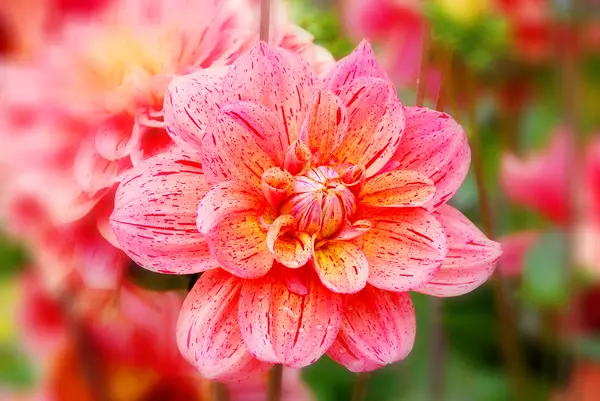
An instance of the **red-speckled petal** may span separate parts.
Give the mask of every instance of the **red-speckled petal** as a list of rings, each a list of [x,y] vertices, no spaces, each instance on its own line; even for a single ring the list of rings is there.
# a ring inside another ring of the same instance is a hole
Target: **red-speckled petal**
[[[330,357],[353,372],[362,372],[371,371],[404,359],[412,350],[416,333],[416,321],[415,312],[408,293],[396,293],[380,290],[368,285],[363,291],[348,297],[338,337],[327,353]]]
[[[313,257],[314,245],[314,238],[307,234],[296,230],[296,222],[293,216],[289,215],[280,215],[272,224],[267,234],[267,248],[273,255],[276,261],[285,266],[294,269],[304,266]]]
[[[266,203],[261,193],[256,189],[249,186],[242,182],[232,181],[225,181],[211,188],[200,201],[197,210],[197,228],[201,233],[206,235],[216,223],[226,216],[236,213],[253,211],[258,212]]]
[[[206,235],[211,253],[220,263],[224,269],[241,278],[256,278],[265,275],[272,267],[274,260],[273,256],[266,247],[266,234],[261,228],[256,213],[241,212],[222,217],[211,229]]]
[[[355,80],[351,85],[345,86],[339,96],[346,106],[349,119],[347,132],[334,155],[340,163],[347,163],[363,165],[366,170],[366,177],[374,176],[392,157],[400,144],[405,123],[403,108],[392,85],[383,79],[366,77]]]
[[[254,184],[257,188],[261,188],[261,181],[264,171],[276,165],[274,161],[267,152],[257,144],[257,133],[250,128],[237,118],[223,112],[217,112],[217,116],[202,139],[203,146],[202,161],[206,175],[211,183],[216,183],[226,181],[245,181]]]
[[[135,262],[152,271],[163,273],[190,274],[217,267],[217,262],[211,257],[203,235],[199,233],[196,227],[196,206],[209,187],[199,163],[180,151],[171,151],[148,159],[124,177],[117,191],[115,199],[115,208],[110,219],[110,224],[121,247]]]
[[[369,269],[367,259],[361,250],[355,245],[349,242],[341,241],[329,241],[314,251],[314,266],[317,273],[323,284],[332,291],[339,293],[355,293],[363,289],[367,282]]]
[[[243,337],[250,350],[258,359],[270,362],[281,363],[291,367],[303,367],[313,363],[324,354],[334,341],[338,331],[342,312],[342,295],[327,290],[312,271],[304,268],[307,275],[305,283],[307,290],[307,295],[300,295],[289,290],[283,278],[276,270],[261,279],[245,281],[240,295],[239,314],[239,322]]]
[[[432,214],[421,208],[407,208],[405,209],[391,209],[363,210],[361,217],[369,220],[372,224],[371,229],[355,241],[362,249],[369,263],[369,275],[368,282],[374,286],[386,290],[404,292],[421,286],[432,279],[440,267],[447,253],[446,237],[442,227]]]
[[[341,88],[351,84],[357,79],[364,77],[369,77],[385,79],[387,80],[387,76],[384,70],[380,65],[369,42],[364,39],[351,54],[338,61],[331,71],[324,77],[324,87],[338,94]]]
[[[257,360],[249,351],[242,338],[237,320],[239,294],[243,281],[219,269],[203,273],[187,297],[182,307],[177,324],[177,344],[182,354],[206,379],[224,381],[241,381],[249,377],[265,372],[271,365]]]
[[[247,127],[248,130],[254,133],[254,138],[258,145],[280,166],[282,165],[288,148],[287,138],[283,124],[278,115],[273,111],[262,105],[256,103],[239,101],[225,106],[222,109],[224,113],[232,117],[241,125]]]
[[[471,222],[459,211],[448,205],[444,205],[433,214],[442,225],[447,237],[448,252],[440,270],[436,274],[426,285],[414,290],[416,291],[435,296],[446,297],[462,295],[472,291],[484,283],[492,274],[502,253],[500,244],[490,240]]]
[[[302,132],[302,140],[306,143],[313,153],[316,153],[322,162],[326,162],[339,146],[347,130],[348,124],[348,117],[346,108],[342,101],[334,93],[324,90],[319,90],[314,94],[311,102],[309,108],[307,120]]]
[[[249,101],[263,105],[275,112],[280,118],[283,124],[288,146],[299,137],[301,125],[304,120],[316,78],[309,65],[297,55],[282,48],[271,46],[261,41],[249,51],[238,58],[232,65],[224,80],[223,89],[226,102]]]
[[[470,150],[465,132],[461,126],[448,114],[424,108],[414,107],[405,107],[406,123],[402,140],[393,158],[385,169],[415,170],[423,174],[432,180],[436,188],[435,197],[429,202],[428,209],[435,209],[448,201],[459,188],[467,174],[470,163]]]
[[[202,147],[201,139],[211,125],[221,99],[222,75],[214,70],[209,68],[187,75],[175,77],[170,84],[165,95],[164,108],[164,118],[166,129],[169,135],[180,148],[192,152],[200,152]]]
[[[359,201],[364,204],[381,207],[407,207],[422,206],[431,200],[435,193],[435,187],[432,181],[417,171],[405,170],[396,170],[377,175],[366,181],[361,191]]]

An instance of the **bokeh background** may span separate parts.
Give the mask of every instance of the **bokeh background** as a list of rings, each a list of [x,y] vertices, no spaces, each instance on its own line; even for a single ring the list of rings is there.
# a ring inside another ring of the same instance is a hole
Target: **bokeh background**
[[[288,7],[290,19],[309,32],[338,59],[349,53],[364,36],[371,41],[406,106],[421,103],[451,113],[466,129],[474,152],[471,172],[451,203],[503,245],[504,255],[491,282],[464,297],[435,300],[413,293],[418,325],[416,346],[406,360],[372,373],[364,400],[455,401],[553,400],[586,401],[600,400],[600,172],[600,34],[600,2],[591,0],[280,0]],[[124,297],[93,291],[77,299],[51,292],[36,272],[41,264],[57,264],[51,255],[37,255],[39,250],[10,228],[16,210],[3,207],[0,244],[0,399],[45,399],[62,401],[94,399],[78,388],[89,384],[86,358],[106,359],[110,353],[110,381],[118,400],[211,400],[205,384],[189,384],[200,391],[186,395],[181,380],[143,360],[146,354],[168,358],[148,345],[133,349],[147,340],[149,329],[164,333],[168,325],[157,317],[157,324],[140,334],[120,312]],[[5,77],[10,67],[23,67],[46,38],[38,20],[51,17],[53,25],[84,12],[91,19],[105,5],[96,3],[97,11],[89,11],[84,1],[3,0],[0,6],[0,49]],[[300,373],[318,401],[351,400],[356,376],[325,357]],[[162,305],[174,293],[186,293],[190,278],[156,275],[130,263],[126,270],[126,291],[144,294]],[[90,331],[117,331],[116,337],[129,341],[119,353],[102,341],[102,335],[81,335],[82,325],[65,315],[65,309],[94,309],[93,319],[102,322]],[[15,148],[18,140],[0,131],[0,163],[24,150]],[[72,346],[59,352],[44,352],[64,331]],[[52,148],[53,136],[46,136],[24,164],[35,163],[46,146]],[[53,386],[73,389],[50,398],[35,398],[32,394]],[[34,206],[24,204],[21,213],[37,222]],[[81,366],[68,359],[81,350],[87,355]],[[0,185],[0,199],[10,198],[10,187]],[[14,173],[3,164],[1,180]],[[18,118],[5,109],[0,119]],[[1,101],[13,96],[4,90]]]

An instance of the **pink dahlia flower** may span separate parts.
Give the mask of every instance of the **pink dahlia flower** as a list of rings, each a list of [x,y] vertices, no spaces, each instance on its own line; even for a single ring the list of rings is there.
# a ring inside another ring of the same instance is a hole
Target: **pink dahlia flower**
[[[422,12],[423,0],[345,0],[344,7],[346,26],[350,34],[356,38],[367,38],[381,46],[382,64],[393,80],[400,86],[416,85],[420,69],[426,25],[426,20]],[[435,96],[439,85],[440,75],[438,71],[431,68],[426,71],[427,93]]]
[[[178,323],[177,338],[180,351],[205,377],[221,380],[239,380],[278,362],[298,369],[314,362],[325,353],[352,371],[370,371],[406,357],[414,344],[416,323],[408,290],[439,296],[457,296],[475,289],[491,275],[501,251],[498,244],[488,239],[460,212],[446,204],[462,183],[469,167],[470,152],[464,130],[447,114],[423,108],[404,108],[366,41],[319,80],[305,61],[284,49],[260,43],[236,60],[223,77],[203,71],[177,78],[170,85],[165,102],[165,119],[168,133],[181,148],[149,159],[125,176],[118,189],[111,224],[117,239],[126,253],[140,265],[156,272],[182,274],[204,272],[184,302]]]
[[[508,198],[517,205],[524,206],[546,217],[558,228],[563,229],[570,225],[577,238],[573,252],[579,265],[589,271],[597,278],[600,274],[600,253],[597,246],[600,236],[600,175],[600,143],[597,139],[585,147],[580,165],[576,159],[569,161],[571,145],[569,141],[569,132],[561,129],[555,132],[547,148],[521,159],[512,154],[504,155],[501,168],[501,185]],[[513,233],[503,239],[506,250],[501,263],[503,272],[512,275],[522,272],[524,256],[535,243],[541,233],[534,231],[523,233]],[[569,170],[577,167],[579,174],[573,177]],[[574,194],[571,186],[579,189]],[[577,181],[576,185],[572,184],[573,179]]]

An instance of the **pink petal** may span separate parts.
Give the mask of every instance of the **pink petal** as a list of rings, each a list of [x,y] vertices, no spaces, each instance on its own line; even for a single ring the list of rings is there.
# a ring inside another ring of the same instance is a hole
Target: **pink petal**
[[[568,216],[568,195],[569,191],[566,182],[568,149],[567,134],[559,131],[554,137],[549,147],[545,151],[535,154],[524,160],[520,160],[512,154],[505,155],[502,161],[501,172],[501,186],[510,200],[518,204],[526,206],[540,212],[558,223],[566,223]]]
[[[239,181],[247,181],[260,188],[262,175],[265,170],[275,166],[275,162],[266,151],[261,148],[257,142],[260,134],[254,131],[238,119],[222,112],[216,112],[216,118],[208,129],[202,140],[203,145],[202,162],[206,174],[210,181],[215,183],[234,180]]]
[[[504,237],[498,239],[501,244],[502,254],[499,261],[498,268],[499,273],[504,276],[517,278],[521,276],[524,266],[524,260],[525,256],[529,250],[538,240],[541,234],[539,231],[531,230],[510,234]]]
[[[276,270],[261,279],[245,281],[241,291],[239,309],[239,322],[243,337],[250,350],[258,359],[270,362],[281,363],[291,367],[303,367],[313,363],[331,346],[338,332],[342,311],[342,296],[327,290],[310,270],[305,269],[307,294],[303,296],[290,291]]]
[[[348,162],[354,164],[359,164],[365,167],[367,177],[373,176],[389,161],[394,154],[400,142],[405,123],[403,109],[394,89],[387,81],[381,79],[365,77],[353,81],[353,83],[344,87],[339,96],[346,106],[349,118],[348,130],[335,154],[340,163]]]
[[[403,138],[395,154],[386,169],[416,170],[432,180],[436,188],[435,197],[430,201],[431,208],[436,208],[448,201],[459,188],[467,174],[470,163],[470,150],[465,132],[461,126],[447,114],[425,108],[413,107],[405,107],[406,123]]]
[[[200,232],[205,235],[210,231],[213,226],[223,218],[234,213],[242,212],[259,211],[266,201],[257,190],[243,183],[235,181],[225,181],[211,188],[200,200],[197,211],[197,227]]]
[[[417,171],[405,170],[396,170],[377,175],[366,181],[361,191],[359,201],[364,204],[382,207],[401,207],[422,206],[431,200],[435,193],[435,187],[432,181]]]
[[[367,218],[372,224],[371,229],[361,237],[353,241],[360,245],[369,262],[369,276],[368,283],[379,288],[392,291],[407,291],[421,286],[430,280],[439,269],[447,252],[446,237],[442,227],[432,214],[420,208],[390,209],[368,210],[364,211],[362,218]]]
[[[76,156],[74,162],[74,174],[76,179],[82,190],[88,193],[93,194],[110,187],[114,184],[118,168],[117,163],[103,158],[96,150],[94,140],[88,140],[83,143]]]
[[[239,292],[243,281],[227,273],[217,269],[203,274],[187,297],[182,307],[177,324],[177,343],[181,353],[205,378],[222,381],[240,381],[249,376],[260,374],[268,369],[269,365],[255,359],[249,351],[242,338],[237,321]]]
[[[218,260],[223,269],[241,278],[256,278],[265,275],[272,267],[274,260],[273,256],[266,247],[266,234],[261,228],[256,213],[248,212],[241,212],[225,216],[215,223],[206,236],[212,255]]]
[[[329,350],[327,355],[351,371],[356,372],[371,371],[406,358],[412,349],[415,340],[416,330],[416,321],[415,312],[408,293],[396,293],[379,290],[368,285],[364,290],[356,294],[349,296],[343,316],[342,323],[337,339]]]
[[[322,162],[327,162],[329,158],[339,146],[346,132],[348,125],[348,117],[346,108],[342,101],[334,93],[324,90],[319,90],[314,94],[309,107],[308,116],[307,120],[302,132],[302,140],[306,143],[313,153],[317,153]]]
[[[217,263],[210,255],[204,238],[196,229],[196,207],[202,196],[209,188],[200,164],[182,152],[172,151],[150,158],[126,175],[117,191],[115,199],[115,209],[111,217],[111,226],[121,247],[135,262],[152,271],[164,273],[187,274],[198,272],[217,267]]]
[[[283,124],[277,114],[273,111],[259,104],[250,102],[240,102],[242,101],[223,106],[223,112],[233,118],[240,124],[255,134],[254,138],[257,143],[278,165],[282,165],[284,158],[289,146]]]
[[[112,117],[102,124],[95,136],[95,146],[99,154],[104,158],[111,161],[115,161],[128,155],[131,149],[132,128],[134,123],[132,116],[127,113],[123,113]]]
[[[165,95],[164,106],[164,119],[167,131],[172,139],[180,148],[190,152],[200,152],[202,147],[201,139],[211,125],[221,99],[221,93],[222,77],[213,69],[209,68],[187,75],[175,77],[170,84]]]
[[[324,285],[332,291],[339,293],[355,293],[361,290],[365,287],[369,273],[369,265],[366,257],[360,249],[355,245],[349,242],[341,241],[329,241],[314,251],[314,264],[316,272]]]
[[[384,70],[379,64],[371,46],[368,41],[363,40],[351,54],[338,61],[334,67],[324,78],[324,87],[332,91],[338,95],[342,87],[353,84],[355,80],[364,77],[381,78],[387,81],[387,76]]]
[[[316,78],[309,65],[297,55],[282,48],[271,46],[261,41],[249,51],[238,58],[233,64],[224,79],[224,99],[230,103],[240,100],[249,101],[263,105],[277,114],[283,123],[288,145],[297,139],[306,113]]]
[[[500,244],[490,240],[472,223],[459,211],[448,205],[443,205],[433,214],[442,225],[447,237],[448,252],[440,270],[436,274],[430,282],[415,290],[430,295],[445,297],[462,295],[472,291],[484,283],[492,274],[494,270],[502,252]]]

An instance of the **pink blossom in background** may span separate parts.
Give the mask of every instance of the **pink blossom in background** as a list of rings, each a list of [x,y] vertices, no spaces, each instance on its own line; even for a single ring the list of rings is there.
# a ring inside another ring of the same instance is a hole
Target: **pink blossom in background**
[[[114,301],[100,305],[96,304],[93,309],[74,307],[73,312],[84,311],[79,317],[94,353],[98,357],[107,390],[113,401],[145,401],[156,400],[167,401],[210,400],[210,382],[198,376],[196,372],[181,356],[173,340],[176,322],[184,296],[178,292],[156,292],[142,289],[126,282],[120,289],[119,297]],[[20,312],[21,335],[30,352],[41,364],[43,379],[34,395],[8,399],[66,401],[84,401],[93,400],[78,361],[78,351],[68,320],[52,295],[47,293],[35,275],[31,274],[24,278]],[[267,375],[248,382],[228,386],[229,399],[233,401],[263,401],[267,392]],[[283,401],[310,401],[314,398],[296,370],[285,371],[283,383]]]
[[[285,49],[260,43],[237,59],[223,76],[207,70],[174,79],[167,92],[164,112],[167,131],[179,148],[143,161],[123,178],[117,192],[111,224],[119,244],[136,263],[155,272],[181,274],[204,272],[184,302],[178,321],[177,340],[181,353],[206,377],[223,381],[238,381],[268,369],[274,362],[297,368],[311,364],[325,353],[352,371],[373,370],[406,357],[414,344],[416,324],[413,307],[407,291],[413,290],[436,296],[458,296],[479,287],[492,273],[501,252],[498,244],[488,239],[460,212],[446,204],[462,183],[469,167],[470,152],[464,131],[449,115],[424,108],[404,108],[366,41],[319,80],[305,61]]]
[[[420,0],[345,0],[343,4],[346,24],[346,28],[354,39],[367,38],[380,46],[382,65],[396,84],[401,87],[408,86],[416,87],[420,69],[426,21],[422,11],[424,2]],[[432,97],[436,96],[440,82],[440,72],[430,67],[426,72],[427,94]]]
[[[197,70],[223,68],[258,39],[258,6],[251,0],[144,0],[113,1],[93,18],[65,18],[31,63],[6,63],[2,68],[0,127],[0,138],[6,145],[0,149],[0,213],[11,234],[25,241],[52,289],[64,281],[81,281],[84,285],[106,289],[117,287],[128,260],[120,250],[108,225],[108,217],[112,211],[115,187],[123,173],[146,158],[165,151],[173,145],[164,128],[162,109],[164,93],[173,76]],[[312,36],[287,20],[284,8],[278,8],[272,26],[273,41],[306,56],[318,73],[333,64],[332,56],[324,49],[314,45]]]
[[[514,203],[528,208],[543,215],[560,229],[572,228],[576,239],[573,252],[578,266],[588,271],[596,278],[600,272],[600,252],[597,246],[600,236],[600,145],[596,138],[585,147],[581,160],[569,162],[569,155],[571,147],[569,140],[569,132],[559,128],[554,134],[547,148],[521,159],[512,154],[504,155],[501,168],[501,185],[508,198]],[[532,230],[525,233],[514,233],[506,236],[502,242],[506,250],[500,263],[502,272],[512,276],[522,271],[524,255],[535,242],[535,237],[540,235]],[[576,177],[571,176],[570,171],[583,171]],[[568,164],[574,162],[581,163],[576,169]],[[576,179],[577,185],[568,183]]]

